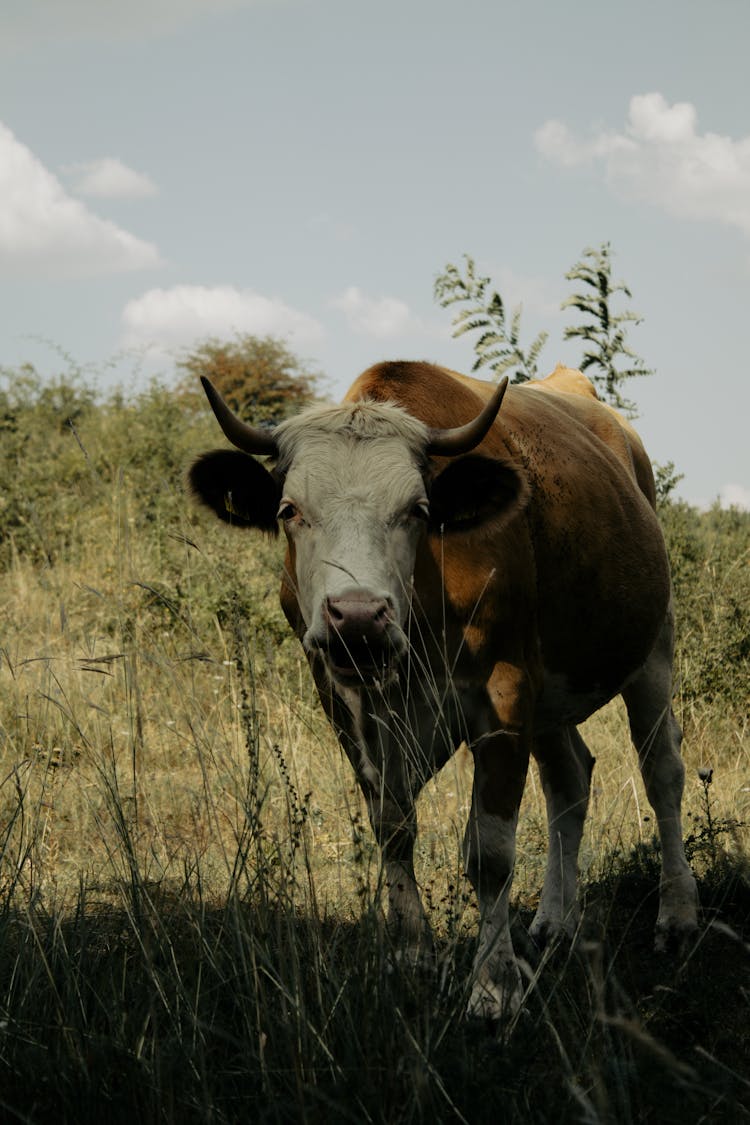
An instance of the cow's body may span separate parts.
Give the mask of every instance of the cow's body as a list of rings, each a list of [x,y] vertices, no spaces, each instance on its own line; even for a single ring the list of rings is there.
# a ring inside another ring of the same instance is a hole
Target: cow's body
[[[475,757],[474,793],[465,844],[467,870],[478,893],[482,918],[469,1010],[497,1017],[518,1004],[522,991],[507,924],[517,817],[530,753],[538,760],[549,815],[550,857],[532,934],[539,939],[576,929],[576,863],[593,761],[575,726],[619,692],[625,699],[647,789],[660,829],[664,860],[657,939],[696,925],[695,885],[683,853],[680,816],[683,769],[679,754],[680,732],[670,708],[672,641],[669,569],[655,510],[650,463],[633,428],[599,400],[583,375],[560,367],[543,382],[510,388],[497,418],[476,447],[459,458],[425,457],[427,433],[467,424],[486,406],[496,387],[425,363],[380,364],[359,376],[339,408],[309,411],[279,428],[276,491],[289,540],[281,602],[309,657],[320,696],[367,797],[371,820],[383,853],[392,924],[408,954],[417,957],[429,947],[429,934],[412,869],[416,795],[464,739]],[[215,501],[194,471],[194,489],[214,506]],[[268,515],[253,520],[245,510],[245,522],[270,527]]]

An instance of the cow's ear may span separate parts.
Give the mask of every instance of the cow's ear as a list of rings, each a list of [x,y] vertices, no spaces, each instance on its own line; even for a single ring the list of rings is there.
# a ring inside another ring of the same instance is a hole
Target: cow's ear
[[[277,514],[281,492],[280,481],[258,461],[240,451],[216,450],[202,455],[192,464],[187,475],[188,485],[195,498],[207,506],[223,521],[241,527],[253,527],[274,535],[278,534]]]
[[[430,490],[430,526],[435,530],[443,528],[447,531],[465,529],[502,516],[504,522],[526,506],[530,488],[523,473],[515,464],[475,455],[454,459],[432,479]]]

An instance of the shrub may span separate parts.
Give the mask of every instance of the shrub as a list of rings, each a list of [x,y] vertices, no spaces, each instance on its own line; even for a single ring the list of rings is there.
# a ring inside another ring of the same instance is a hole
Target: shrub
[[[737,509],[723,510],[717,505],[703,513],[683,501],[663,503],[660,514],[672,565],[677,625],[677,669],[682,697],[687,700],[719,701],[743,709],[750,695],[750,568],[747,563],[750,552],[750,514]]]

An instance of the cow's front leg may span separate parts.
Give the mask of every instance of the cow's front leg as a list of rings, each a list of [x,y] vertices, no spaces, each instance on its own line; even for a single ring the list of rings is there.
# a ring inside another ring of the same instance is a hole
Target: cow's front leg
[[[330,713],[342,746],[354,768],[367,802],[369,819],[381,854],[383,880],[387,891],[387,923],[398,959],[416,964],[431,957],[432,937],[414,873],[413,855],[417,829],[415,801],[424,783],[434,773],[435,761],[431,738],[425,734],[426,749],[420,745],[425,718],[415,704],[407,722],[392,720],[400,714],[399,699],[383,701],[379,694],[340,690],[326,695],[324,685],[320,695],[330,706]]]
[[[467,873],[477,893],[480,911],[479,940],[473,968],[472,984],[468,1007],[468,1015],[499,1020],[518,1010],[523,993],[521,978],[511,940],[508,907],[515,855],[515,839],[519,808],[525,783],[529,754],[526,732],[522,725],[514,723],[506,729],[485,735],[472,746],[475,768],[471,811],[465,837],[465,860]]]
[[[387,918],[388,929],[395,945],[397,957],[415,965],[430,958],[432,949],[432,937],[414,873],[413,854],[417,827],[416,814],[413,801],[409,796],[402,795],[397,799],[386,790],[378,792],[368,787],[368,810],[373,830],[381,851],[382,866],[388,901]]]

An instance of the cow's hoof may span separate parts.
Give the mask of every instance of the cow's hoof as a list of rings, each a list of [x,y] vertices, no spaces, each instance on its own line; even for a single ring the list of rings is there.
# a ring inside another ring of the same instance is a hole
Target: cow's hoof
[[[691,870],[688,869],[670,878],[662,877],[660,889],[660,905],[655,930],[655,950],[660,953],[667,953],[679,956],[684,955],[693,943],[698,933],[698,923],[699,903],[695,878]]]
[[[655,952],[677,958],[685,956],[695,942],[699,932],[697,923],[692,923],[685,924],[658,924],[655,931],[654,946]]]
[[[431,941],[426,940],[417,944],[395,946],[391,951],[387,959],[388,969],[393,972],[405,970],[409,972],[427,974],[435,971],[435,952]]]
[[[506,971],[504,984],[476,981],[473,985],[467,1006],[466,1013],[467,1019],[493,1023],[504,1023],[517,1014],[521,1006],[523,995],[521,979],[517,969]]]
[[[555,944],[564,934],[559,925],[554,923],[548,919],[544,919],[538,922],[535,920],[529,928],[529,937],[538,951],[543,950]]]
[[[529,929],[529,936],[539,951],[559,943],[571,944],[578,928],[579,914],[570,912],[564,920],[543,915],[536,915]]]

